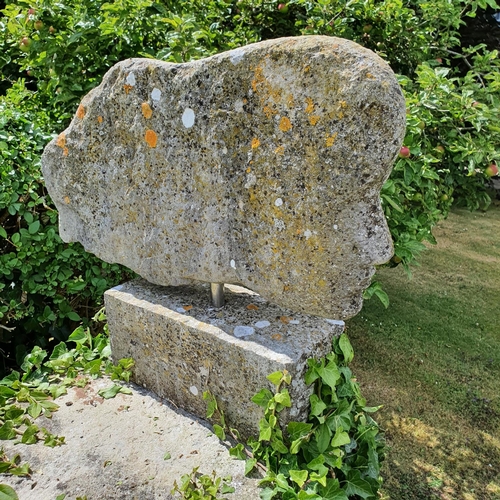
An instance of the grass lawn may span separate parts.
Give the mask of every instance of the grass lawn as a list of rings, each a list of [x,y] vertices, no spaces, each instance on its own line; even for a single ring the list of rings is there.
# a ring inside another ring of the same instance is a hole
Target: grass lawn
[[[392,302],[387,310],[375,299],[366,302],[362,312],[348,323],[348,332],[356,353],[352,368],[370,405],[384,404],[376,418],[386,433],[389,451],[383,470],[385,481],[381,498],[395,500],[481,500],[500,499],[500,206],[494,206],[486,213],[457,210],[436,229],[437,246],[424,253],[410,281],[402,269],[383,269],[378,275]]]

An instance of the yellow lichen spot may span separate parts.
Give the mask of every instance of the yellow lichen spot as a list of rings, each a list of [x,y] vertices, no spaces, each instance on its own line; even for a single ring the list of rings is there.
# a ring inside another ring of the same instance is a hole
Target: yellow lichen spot
[[[338,120],[339,119],[341,119],[345,116],[344,115],[342,111],[339,111],[337,115]]]
[[[277,248],[273,247],[272,250],[273,253],[277,254],[279,251]]]
[[[316,115],[313,115],[309,116],[309,123],[313,126],[315,126],[320,119],[320,117]]]
[[[64,147],[63,150],[63,156],[66,156],[64,157],[68,156],[69,151],[67,147]]]
[[[265,114],[267,118],[271,118],[272,116],[277,114],[277,111],[271,107],[267,105],[265,105],[263,109],[264,113]]]
[[[333,145],[338,134],[337,132],[333,133],[335,134],[327,135],[326,140],[326,146],[329,147],[333,146]]]
[[[291,130],[292,129],[292,125],[288,117],[282,117],[280,121],[279,127],[282,132],[286,132]]]
[[[256,67],[254,71],[254,78],[251,83],[253,91],[256,92],[257,90],[258,85],[263,83],[265,81],[265,77],[263,75],[263,71],[261,67]]]
[[[309,97],[307,97],[306,100],[306,107],[305,111],[307,114],[311,114],[314,110],[314,104],[313,100]]]
[[[98,123],[101,124],[103,123],[103,117],[99,115],[97,118]]]
[[[141,108],[143,116],[147,119],[150,119],[152,115],[153,112],[149,104],[145,102],[141,104]]]
[[[278,341],[282,340],[282,335],[278,333],[271,335],[271,338],[274,340]]]
[[[285,292],[290,290],[290,286],[288,285],[284,285],[283,287],[283,291]]]
[[[310,66],[308,65],[304,67],[304,72],[306,73],[310,71]]]
[[[247,104],[248,102],[248,101],[245,97],[243,100],[243,104]]]
[[[130,91],[133,87],[133,86],[128,84],[124,84],[123,87],[124,89],[126,94],[128,95]]]
[[[246,170],[246,173],[250,173],[252,170],[249,166]]]
[[[156,147],[158,138],[156,133],[152,130],[148,129],[145,134],[145,140],[151,148],[155,148]]]
[[[65,133],[61,133],[57,138],[56,141],[56,145],[59,147],[64,149],[66,145],[66,138]]]
[[[295,104],[293,95],[291,93],[287,98],[287,104],[289,108],[294,107]]]
[[[344,100],[340,101],[339,102],[340,107],[345,109],[347,106],[347,105],[346,101],[342,101]]]
[[[275,102],[279,102],[281,99],[281,93],[282,93],[281,89],[277,88],[279,89],[272,89],[270,90],[270,94],[272,98]]]
[[[366,72],[366,78],[374,80],[372,79],[376,79],[375,78],[372,74],[368,72],[367,74]]]
[[[325,287],[327,283],[326,282],[324,279],[320,279],[318,282],[318,286],[321,287]]]
[[[85,109],[83,105],[81,104],[80,104],[77,110],[76,115],[79,119],[83,119],[85,115]]]
[[[251,144],[251,148],[254,149],[258,148],[260,145],[260,140],[257,138],[253,138]]]
[[[283,155],[285,150],[284,146],[279,146],[275,149],[275,153],[281,155]]]
[[[66,195],[63,199],[65,204],[70,204],[70,198],[67,196]]]

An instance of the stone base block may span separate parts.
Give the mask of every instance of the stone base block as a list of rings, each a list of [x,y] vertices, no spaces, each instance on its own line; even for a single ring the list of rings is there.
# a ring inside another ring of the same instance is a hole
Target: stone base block
[[[237,428],[245,436],[258,434],[258,424],[263,410],[249,399],[262,388],[273,388],[265,376],[278,370],[288,370],[292,376],[292,383],[289,389],[294,406],[282,414],[282,424],[292,420],[304,420],[307,416],[309,398],[312,388],[306,386],[303,380],[308,358],[319,358],[330,352],[332,336],[342,334],[344,322],[294,313],[269,303],[258,295],[244,288],[225,285],[225,307],[218,309],[211,306],[208,286],[161,287],[142,280],[136,280],[106,291],[105,302],[114,360],[130,356],[135,360],[134,381],[148,388],[182,408],[205,419],[206,404],[202,396],[207,389],[215,396],[230,426]]]

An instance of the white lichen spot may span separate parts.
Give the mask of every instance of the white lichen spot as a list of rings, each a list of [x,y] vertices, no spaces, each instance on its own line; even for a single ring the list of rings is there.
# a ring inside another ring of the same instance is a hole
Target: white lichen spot
[[[333,228],[334,230],[338,230],[338,225],[336,224],[334,224]]]
[[[266,320],[262,320],[255,323],[254,327],[261,329],[270,326],[271,323],[270,322]]]
[[[244,186],[247,190],[248,189],[255,185],[257,181],[257,178],[255,174],[253,173],[249,173],[246,177],[246,182]]]
[[[283,220],[275,218],[274,221],[274,227],[279,230],[283,230],[286,229],[286,226]]]
[[[236,326],[233,332],[234,336],[239,338],[249,336],[255,333],[255,331],[253,327],[245,326]]]
[[[236,269],[236,264],[234,259],[231,259],[230,264],[230,266],[234,269]]]
[[[123,288],[123,285],[118,285],[114,287],[113,286],[112,290],[119,291]]]
[[[310,237],[311,237],[313,233],[308,229],[304,231],[304,235],[307,241]]]
[[[223,147],[222,150],[222,152],[224,155],[227,154],[228,151],[226,147]]]
[[[200,375],[206,377],[208,377],[209,373],[209,372],[208,368],[204,367],[200,367]]]
[[[242,112],[244,109],[244,102],[241,100],[237,100],[234,104],[234,108],[236,112]]]
[[[345,326],[345,322],[341,320],[325,319],[326,322],[332,325],[342,326],[343,327]]]
[[[283,201],[282,198],[277,198],[274,203],[276,207],[279,207],[283,205]]]
[[[192,108],[186,108],[182,116],[182,120],[183,124],[186,128],[190,128],[194,125],[195,119],[195,114]]]
[[[127,75],[126,79],[126,83],[129,85],[134,86],[136,83],[135,73],[131,72]]]
[[[191,393],[195,396],[198,396],[198,391],[197,387],[193,385],[189,389]]]
[[[236,65],[241,61],[245,54],[245,51],[242,49],[236,49],[230,52],[230,60],[234,66],[235,65]]]
[[[157,88],[154,88],[151,93],[151,96],[152,100],[157,101],[159,101],[161,97],[161,90]]]
[[[184,314],[186,312],[184,308],[180,307],[178,308],[176,308],[176,312]]]
[[[300,324],[299,320],[291,320],[290,319],[289,324],[296,325]]]

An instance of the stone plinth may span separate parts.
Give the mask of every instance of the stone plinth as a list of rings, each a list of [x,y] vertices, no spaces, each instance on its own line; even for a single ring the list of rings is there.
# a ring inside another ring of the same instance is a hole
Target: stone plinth
[[[269,303],[258,295],[241,287],[227,286],[225,293],[226,305],[221,310],[210,307],[208,286],[161,287],[142,280],[137,280],[106,291],[105,300],[114,358],[131,357],[135,360],[134,381],[148,388],[177,405],[203,418],[206,414],[206,403],[203,399],[203,392],[208,390],[215,395],[231,426],[237,428],[244,435],[257,434],[262,410],[249,399],[262,388],[273,388],[266,376],[274,371],[287,369],[292,375],[292,383],[289,388],[294,407],[282,415],[283,423],[292,420],[303,420],[307,415],[309,398],[312,388],[306,386],[303,379],[309,357],[319,358],[331,351],[331,337],[342,334],[344,322],[295,313]]]

